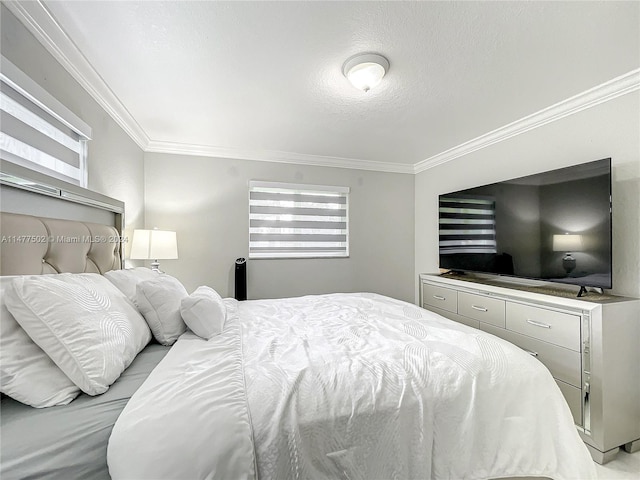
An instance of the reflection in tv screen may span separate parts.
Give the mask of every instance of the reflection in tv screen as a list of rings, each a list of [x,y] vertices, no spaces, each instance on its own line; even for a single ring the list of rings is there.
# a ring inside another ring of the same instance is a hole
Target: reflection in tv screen
[[[441,195],[439,201],[439,242],[440,268],[461,271],[490,273],[601,288],[612,288],[611,205],[611,158]]]

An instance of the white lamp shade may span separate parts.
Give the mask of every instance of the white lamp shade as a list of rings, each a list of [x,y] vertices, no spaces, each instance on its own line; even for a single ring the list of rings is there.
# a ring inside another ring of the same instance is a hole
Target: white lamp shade
[[[352,84],[357,88],[366,92],[379,84],[389,68],[389,64],[388,60],[380,55],[374,54],[361,54],[350,58],[343,66],[343,73]]]
[[[176,232],[171,231],[153,230],[142,230],[134,229],[132,244],[130,254],[130,259],[178,259],[177,246],[177,239]]]
[[[582,236],[573,234],[561,234],[557,235],[553,235],[553,251],[559,251],[570,252],[582,250],[583,246],[582,241]]]

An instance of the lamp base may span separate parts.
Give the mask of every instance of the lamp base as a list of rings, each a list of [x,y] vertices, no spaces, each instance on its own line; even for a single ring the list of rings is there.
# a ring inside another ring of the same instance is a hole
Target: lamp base
[[[570,253],[568,253],[563,257],[562,262],[563,267],[566,272],[567,276],[576,268],[576,258],[572,257]]]
[[[159,263],[157,259],[151,263],[151,270],[157,273],[165,273],[159,269]]]

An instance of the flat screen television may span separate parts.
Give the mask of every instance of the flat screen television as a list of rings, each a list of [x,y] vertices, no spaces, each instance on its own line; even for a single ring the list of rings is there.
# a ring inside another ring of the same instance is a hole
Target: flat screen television
[[[611,158],[600,160],[440,195],[439,200],[439,268],[459,272],[472,272],[504,275],[582,286],[580,295],[586,286],[612,289],[612,222],[611,199]]]

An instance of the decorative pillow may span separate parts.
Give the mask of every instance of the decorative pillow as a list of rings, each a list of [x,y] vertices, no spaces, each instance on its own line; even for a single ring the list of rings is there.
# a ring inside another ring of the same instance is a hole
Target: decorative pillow
[[[180,314],[180,305],[183,298],[188,296],[186,289],[177,279],[169,275],[161,274],[154,279],[141,282],[137,284],[136,304],[147,322],[156,340],[163,345],[172,345],[187,328]]]
[[[226,307],[221,297],[216,291],[209,287],[205,286],[200,286],[189,296],[182,299],[180,309],[182,317],[187,326],[197,335],[203,339],[208,340],[214,336],[222,332],[226,318]]]
[[[16,321],[5,305],[6,290],[16,277],[0,277],[0,391],[20,402],[38,408],[68,404],[80,393],[80,389],[63,373],[41,348],[36,345]]]
[[[5,301],[10,312],[31,338],[81,390],[90,395],[95,395],[105,392],[150,340],[151,335],[145,321],[122,293],[105,278],[98,274],[63,274],[15,279],[7,290]]]
[[[105,273],[104,276],[118,288],[132,303],[136,304],[136,285],[142,281],[156,279],[159,274],[146,267],[136,267],[131,269],[113,270]]]

